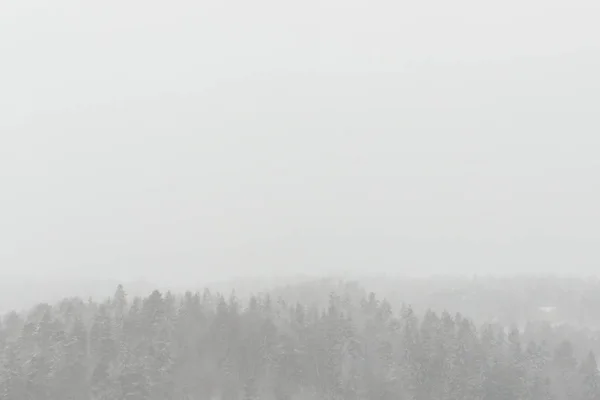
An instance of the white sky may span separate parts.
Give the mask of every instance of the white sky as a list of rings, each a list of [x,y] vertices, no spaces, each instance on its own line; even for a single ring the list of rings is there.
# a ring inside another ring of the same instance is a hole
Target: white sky
[[[255,273],[340,270],[395,271],[406,273],[455,272],[596,272],[600,261],[600,114],[600,2],[590,0],[426,1],[307,0],[299,2],[274,1],[148,1],[4,0],[0,8],[0,265],[5,274],[82,275],[180,280]]]

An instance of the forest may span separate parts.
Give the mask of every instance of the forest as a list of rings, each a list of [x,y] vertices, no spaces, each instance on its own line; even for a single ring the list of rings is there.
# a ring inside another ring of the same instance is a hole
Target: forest
[[[593,331],[571,328],[542,321],[532,321],[523,328],[495,322],[478,322],[461,313],[392,301],[366,289],[356,282],[316,281],[238,297],[235,292],[221,293],[206,289],[196,292],[174,293],[155,290],[145,296],[130,296],[120,284],[114,294],[106,300],[67,298],[55,304],[40,304],[25,313],[10,312],[1,320],[0,341],[2,348],[0,372],[0,398],[14,400],[120,400],[265,399],[282,400],[327,399],[495,400],[600,400],[600,377],[595,355],[598,341]]]

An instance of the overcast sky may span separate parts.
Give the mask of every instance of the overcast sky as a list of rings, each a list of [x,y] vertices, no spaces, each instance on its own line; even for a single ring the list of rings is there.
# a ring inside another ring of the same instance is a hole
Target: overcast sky
[[[220,0],[100,0],[3,0],[0,6],[0,267],[3,274],[165,279],[180,281],[256,273],[350,271],[416,273],[597,272],[600,266],[600,4],[597,0],[427,0],[423,1],[385,0]]]

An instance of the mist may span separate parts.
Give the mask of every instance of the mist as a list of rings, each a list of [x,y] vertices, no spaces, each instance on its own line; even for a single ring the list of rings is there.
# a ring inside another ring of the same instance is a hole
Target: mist
[[[551,273],[584,275],[594,273],[599,262],[599,129],[600,5],[591,1],[507,1],[493,5],[473,1],[423,2],[310,1],[293,4],[262,0],[257,2],[82,2],[4,1],[0,15],[0,191],[0,263],[4,276],[134,279],[179,283],[247,276],[374,272],[406,275]]]
[[[245,1],[3,0],[0,7],[0,399],[159,400],[335,400],[400,399],[423,400],[600,400],[600,306],[600,185],[600,2],[591,0],[419,1],[363,0]]]

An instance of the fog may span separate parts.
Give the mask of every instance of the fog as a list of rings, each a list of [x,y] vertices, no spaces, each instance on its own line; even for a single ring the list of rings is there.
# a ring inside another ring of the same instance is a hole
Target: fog
[[[378,2],[337,0],[292,2],[258,1],[199,2],[32,0],[8,0],[0,7],[0,280],[12,276],[131,279],[181,283],[246,275],[359,272],[421,275],[444,273],[527,273],[591,274],[599,263],[600,95],[599,4],[593,1],[505,1],[494,4],[474,1]]]

